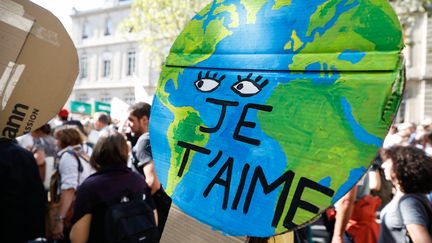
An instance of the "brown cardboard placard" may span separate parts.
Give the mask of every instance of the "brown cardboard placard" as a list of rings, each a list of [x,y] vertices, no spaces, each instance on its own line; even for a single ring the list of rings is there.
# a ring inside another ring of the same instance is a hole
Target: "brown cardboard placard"
[[[61,23],[52,13],[29,1],[23,0],[0,0],[0,37],[2,41],[0,48],[0,137],[12,138],[29,132],[39,127],[55,116],[64,104],[71,92],[78,73],[78,59],[76,49],[71,39]]]

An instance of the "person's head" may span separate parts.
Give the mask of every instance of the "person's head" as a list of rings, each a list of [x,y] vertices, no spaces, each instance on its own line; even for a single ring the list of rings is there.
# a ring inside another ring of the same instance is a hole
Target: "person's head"
[[[392,124],[389,130],[389,134],[396,134],[398,131],[397,126],[393,124]]]
[[[420,125],[423,127],[426,132],[432,131],[431,130],[432,124],[432,120],[431,118],[427,118],[423,120]]]
[[[111,124],[111,120],[109,116],[109,115],[103,112],[96,112],[94,116],[95,119],[94,124],[94,128],[98,131],[99,131],[105,127]]]
[[[420,137],[417,142],[417,144],[423,146],[423,148],[430,147],[432,147],[432,132],[427,132],[429,133],[423,133]]]
[[[71,126],[75,126],[82,134],[86,136],[87,135],[83,125],[80,121],[72,119],[67,121],[66,122],[65,120],[64,125]]]
[[[402,137],[409,137],[411,135],[412,131],[413,124],[412,123],[404,122],[406,123],[402,123],[398,125],[398,134]]]
[[[428,157],[423,150],[410,146],[405,147],[403,146],[394,146],[387,149],[382,150],[381,155],[383,159],[383,164],[381,165],[384,171],[386,179],[392,182],[395,186],[399,186],[400,190],[405,193],[427,193],[432,191],[432,183],[430,183],[430,178],[432,178],[432,158]]]
[[[112,165],[126,165],[128,158],[128,146],[125,137],[120,133],[116,131],[110,130],[109,131],[103,132],[99,138],[98,141],[94,147],[92,155],[90,159],[90,163],[97,170],[104,167]]]
[[[425,139],[425,144],[427,144],[431,146],[432,146],[432,132],[430,132],[424,135]]]
[[[137,134],[135,135],[140,135],[146,132],[148,132],[148,127],[150,115],[150,111],[151,107],[148,103],[140,102],[133,105],[129,108],[128,125],[130,128],[132,133]]]
[[[63,108],[59,111],[58,116],[61,121],[66,121],[68,120],[69,112],[67,109]]]
[[[31,132],[32,137],[42,137],[50,134],[51,132],[51,126],[48,124],[44,124],[44,125]]]
[[[56,129],[55,133],[54,131],[54,136],[57,142],[57,146],[61,149],[71,146],[82,144],[84,140],[83,137],[84,136],[81,132],[76,126],[70,125],[65,125]]]

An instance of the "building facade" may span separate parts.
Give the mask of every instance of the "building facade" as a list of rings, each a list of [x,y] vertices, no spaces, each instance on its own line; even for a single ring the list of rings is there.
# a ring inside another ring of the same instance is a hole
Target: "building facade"
[[[425,120],[432,118],[432,18],[426,13],[418,13],[413,15],[415,20],[413,23],[412,27],[405,30],[405,48],[404,52],[406,60],[407,81],[405,89],[405,92],[401,106],[398,113],[397,122],[411,122],[420,123]]]
[[[158,76],[151,68],[149,53],[141,44],[142,34],[130,33],[122,29],[122,23],[128,16],[130,12],[132,0],[106,0],[101,8],[84,11],[79,11],[75,10],[71,16],[72,20],[72,38],[76,46],[79,58],[80,71],[72,94],[69,101],[76,101],[90,103],[97,101],[106,103],[110,103],[114,98],[118,98],[128,104],[132,104],[136,101],[144,101],[151,102]]]
[[[129,104],[139,101],[151,102],[158,79],[158,73],[152,70],[150,54],[142,44],[142,34],[132,33],[122,30],[121,23],[128,17],[133,0],[106,0],[102,8],[84,11],[76,11],[71,15],[72,21],[72,38],[78,51],[80,66],[80,72],[73,91],[69,100],[91,103],[95,101],[110,103],[113,98],[117,98]],[[407,81],[404,98],[395,122],[407,121],[419,123],[428,118],[432,118],[432,18],[425,13],[417,13],[415,19],[414,25],[405,32],[405,52],[407,72]]]

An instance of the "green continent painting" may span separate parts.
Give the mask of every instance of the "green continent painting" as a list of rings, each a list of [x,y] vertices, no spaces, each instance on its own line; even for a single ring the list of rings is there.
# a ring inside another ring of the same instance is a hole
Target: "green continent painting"
[[[162,71],[151,111],[150,136],[155,164],[159,178],[175,204],[188,214],[218,230],[230,235],[268,237],[298,228],[313,220],[324,210],[343,196],[362,177],[381,145],[399,105],[405,81],[401,50],[403,46],[400,25],[394,12],[386,0],[280,0],[276,1],[258,0],[216,0],[192,19],[174,43]]]

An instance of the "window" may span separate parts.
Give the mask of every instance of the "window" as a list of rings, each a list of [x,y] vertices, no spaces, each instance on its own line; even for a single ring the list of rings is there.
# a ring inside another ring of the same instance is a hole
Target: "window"
[[[396,122],[401,123],[403,123],[405,121],[405,117],[406,109],[407,104],[405,99],[404,98],[401,102],[399,109],[396,116]]]
[[[135,94],[131,92],[129,93],[128,93],[124,96],[124,100],[127,104],[132,105],[135,103]]]
[[[105,52],[107,53],[103,53],[102,58],[102,77],[109,77],[111,73],[111,53]]]
[[[80,59],[80,78],[83,79],[87,78],[88,76],[88,60],[86,55],[82,55]]]
[[[104,77],[108,77],[110,75],[111,61],[107,59],[106,59],[104,60],[103,61],[103,72],[102,76]]]
[[[87,94],[85,93],[81,93],[77,94],[77,101],[82,102],[86,102],[84,103],[88,102],[89,99]]]
[[[136,58],[136,54],[135,50],[129,50],[127,56],[127,76],[130,76],[134,74],[135,72]]]
[[[111,103],[111,99],[112,99],[110,94],[106,93],[102,93],[104,94],[101,94],[99,101],[101,102],[110,104]]]
[[[113,24],[111,19],[109,18],[108,17],[105,21],[104,35],[107,36],[112,35],[113,29]]]
[[[86,39],[89,38],[90,34],[90,26],[88,22],[84,22],[82,28],[82,39]]]

